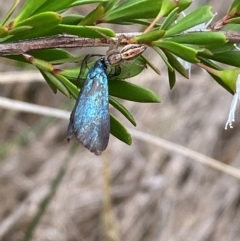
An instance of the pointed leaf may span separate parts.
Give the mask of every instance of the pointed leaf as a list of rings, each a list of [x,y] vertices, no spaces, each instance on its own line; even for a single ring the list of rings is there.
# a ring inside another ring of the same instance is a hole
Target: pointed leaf
[[[199,45],[217,45],[227,43],[227,39],[225,35],[225,34],[218,32],[212,32],[206,31],[208,32],[201,32],[189,33],[181,35],[176,36],[168,40],[179,43],[181,43]]]
[[[162,30],[167,30],[175,21],[178,17],[179,16],[178,12],[179,8],[176,8],[172,10],[171,13],[168,14],[165,19],[160,28]]]
[[[169,52],[167,51],[164,52],[167,57],[169,62],[173,68],[179,72],[180,74],[186,78],[189,78],[188,73],[181,63],[178,61],[176,57]],[[169,72],[170,71],[172,70],[168,68]]]
[[[26,19],[15,24],[14,27],[24,26],[28,26],[37,27],[37,28],[47,26],[48,23],[51,26],[57,26],[62,20],[61,16],[58,14],[54,12],[45,12],[43,13],[38,14]]]
[[[121,0],[110,0],[108,1],[107,1],[101,5],[105,8],[104,9],[105,13],[112,9],[114,6],[115,5]]]
[[[46,71],[41,71],[41,72],[43,75],[45,79],[50,86],[54,92],[55,93],[56,93],[55,90],[57,89],[65,95],[70,98],[71,98],[71,95],[69,91],[65,86],[65,85],[60,82],[53,74]]]
[[[104,9],[103,6],[99,6],[96,8],[87,15],[87,16],[78,24],[82,26],[89,25],[93,25],[101,18],[104,13]]]
[[[171,90],[174,86],[176,82],[176,77],[174,69],[172,72],[168,67],[168,70],[169,84]]]
[[[227,52],[215,54],[213,56],[209,56],[210,59],[226,64],[230,65],[231,66],[240,67],[240,60],[239,62],[240,56],[240,51],[229,51]]]
[[[159,75],[161,75],[161,71],[147,58],[142,54],[141,57],[144,62],[154,71]]]
[[[115,108],[123,114],[135,127],[136,125],[136,123],[133,116],[131,114],[124,106],[113,97],[111,96],[109,96],[109,103]]]
[[[90,4],[95,3],[100,3],[98,4],[103,3],[101,4],[109,2],[109,0],[76,0],[71,4],[70,3],[69,8],[72,7],[82,5]]]
[[[72,96],[73,96],[76,100],[79,94],[79,89],[66,78],[62,75],[57,73],[54,73],[54,76],[66,87],[67,87],[68,90]]]
[[[86,26],[88,27],[83,26],[79,26],[67,25],[59,24],[56,28],[48,32],[52,34],[52,35],[64,33],[75,35],[80,37],[97,38],[102,38],[104,34],[105,35],[110,37],[114,37],[116,36],[115,32],[108,28],[104,28],[96,26]]]
[[[81,21],[85,18],[84,17],[83,15],[72,14],[68,14],[70,15],[63,16],[61,24],[66,25],[78,25],[80,21]]]
[[[42,75],[49,86],[56,95],[57,91],[57,88],[55,84],[55,82],[54,82],[46,75],[44,71],[39,70]]]
[[[32,29],[34,27],[30,26],[22,26],[18,27],[14,27],[13,29],[9,30],[9,35],[12,35],[23,34],[21,33],[26,32]]]
[[[151,90],[125,81],[117,80],[113,80],[115,81],[109,81],[109,94],[116,97],[128,100],[137,102],[152,103],[159,103],[160,101],[159,97]]]
[[[49,72],[52,72],[54,69],[53,65],[48,62],[45,61],[34,57],[30,55],[26,54],[22,54],[24,57],[25,58],[31,63],[37,67],[38,69]]]
[[[165,32],[166,31],[162,30],[156,29],[158,30],[154,30],[147,33],[142,34],[131,39],[131,42],[134,43],[147,43],[158,40],[162,38],[164,36]]]
[[[22,20],[26,19],[30,16],[42,5],[49,0],[43,0],[39,1],[33,0],[26,0],[25,3],[20,12],[14,21],[16,23],[20,22]],[[48,10],[49,12],[49,9]]]
[[[152,47],[159,55],[170,70],[173,71],[174,69],[171,65],[166,56],[164,52],[163,54],[163,52],[160,48],[153,46],[155,47]]]
[[[59,73],[68,79],[73,83],[76,84],[76,81],[80,71],[80,67],[81,66],[69,69],[64,69],[60,70],[60,72]],[[86,75],[85,76],[86,78]]]
[[[198,51],[194,49],[184,45],[168,41],[157,41],[153,43],[153,44],[170,52],[191,63],[198,63],[199,61],[196,56],[198,52]]]
[[[211,11],[210,12],[211,8],[210,6],[204,6],[199,8],[198,8],[192,12],[182,19],[166,31],[165,36],[166,37],[172,36],[176,34],[182,33],[182,32],[191,28],[202,23],[204,23],[210,20],[213,16],[213,15]]]
[[[123,21],[121,20],[127,21],[135,19],[145,19],[154,18],[158,15],[162,5],[162,0],[129,0],[124,2],[117,7],[113,9],[106,14],[103,19],[103,22]],[[178,2],[179,11],[181,11],[188,7],[191,2],[191,0],[179,0],[175,2]]]
[[[161,8],[162,0],[154,0],[156,1],[148,0],[130,0],[122,3],[122,4],[108,12],[107,13],[103,18],[104,23],[105,22],[110,22],[116,20],[125,20],[138,19],[142,19],[155,18],[159,12],[160,8]]]
[[[133,144],[132,143],[132,139],[130,134],[127,130],[119,121],[119,120],[112,115],[110,115],[110,131],[112,135],[116,137],[116,138],[129,145]]]
[[[29,51],[30,54],[36,58],[49,62],[55,61],[59,61],[63,59],[73,58],[74,56],[69,52],[63,49],[43,49],[41,50],[33,50]]]
[[[13,29],[16,27],[25,26],[30,26],[33,28],[26,32],[20,33],[16,36],[13,36],[6,40],[9,42],[25,39],[40,37],[46,36],[48,34],[46,33],[51,33],[56,26],[61,22],[61,17],[59,14],[51,12],[44,12],[46,13],[39,14],[22,21],[15,25]]]
[[[161,16],[165,16],[169,14],[172,11],[177,8],[178,10],[180,7],[180,11],[184,9],[190,5],[191,3],[191,1],[187,0],[179,0],[181,1],[177,0],[178,1],[174,0],[162,0],[162,4],[160,14]]]
[[[44,5],[43,3],[34,13],[35,14],[41,13],[49,11],[53,11],[55,12],[67,9],[68,8],[69,8],[72,3],[76,1],[74,0],[63,0],[65,1],[57,0],[52,0],[50,1],[44,1]]]

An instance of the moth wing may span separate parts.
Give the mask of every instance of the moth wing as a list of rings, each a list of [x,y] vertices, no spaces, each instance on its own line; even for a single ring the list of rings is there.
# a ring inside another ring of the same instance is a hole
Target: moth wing
[[[81,143],[92,152],[99,155],[103,151],[105,150],[108,144],[109,139],[110,125],[109,111],[108,96],[108,83],[107,76],[104,72],[100,72],[92,78],[88,76],[83,87],[80,92],[79,97],[76,102],[75,106],[71,114],[70,121],[68,129],[68,140],[74,133],[77,140]]]

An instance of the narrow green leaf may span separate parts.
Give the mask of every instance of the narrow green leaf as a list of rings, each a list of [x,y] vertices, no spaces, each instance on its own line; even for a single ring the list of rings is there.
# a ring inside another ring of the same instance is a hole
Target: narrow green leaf
[[[176,8],[178,7],[176,6],[180,3],[178,1],[172,0],[162,0],[161,11],[160,10],[160,15],[163,16],[167,15]]]
[[[103,35],[111,37],[115,37],[116,36],[115,32],[108,28],[104,28],[96,26],[86,26],[88,27],[82,26],[76,26],[59,24],[56,28],[48,32],[54,35],[55,34],[65,33],[75,35],[80,37],[97,38],[102,38],[103,36]]]
[[[57,73],[54,73],[54,75],[68,90],[72,96],[73,96],[76,100],[79,94],[79,89],[66,78],[62,75]]]
[[[104,13],[104,9],[103,6],[99,6],[96,8],[87,15],[87,16],[78,24],[82,26],[89,25],[93,25],[101,18]]]
[[[14,21],[15,23],[16,24],[22,20],[26,19],[30,16],[42,5],[46,2],[48,2],[48,0],[43,0],[39,1],[33,0],[26,0],[25,3],[20,12]]]
[[[233,44],[234,43],[227,43],[222,45],[218,45],[204,46],[204,47],[209,49],[211,52],[212,53],[221,53],[229,51],[236,49]]]
[[[173,68],[179,72],[180,74],[186,78],[189,78],[188,73],[181,63],[178,61],[176,57],[169,52],[167,51],[164,52],[167,57],[169,62]],[[168,68],[169,71],[173,72],[174,71],[170,71],[172,70]]]
[[[62,60],[63,59],[67,59],[75,57],[69,52],[65,50],[61,49],[43,49],[41,50],[35,50],[29,51],[30,54],[36,58],[49,62],[58,61],[58,62]]]
[[[222,79],[222,78],[219,77],[208,72],[215,81],[224,88],[232,94],[235,92],[230,88],[229,87]],[[224,69],[214,63],[210,60],[206,59],[202,57],[200,57],[202,63],[205,65],[217,70],[221,71]]]
[[[176,82],[176,77],[174,69],[172,72],[168,67],[168,70],[169,84],[171,90],[174,86]]]
[[[52,12],[44,12],[46,13],[39,14],[22,21],[15,25],[13,28],[23,26],[30,26],[33,28],[26,32],[20,33],[11,37],[4,42],[11,42],[24,39],[28,39],[33,38],[46,36],[49,33],[53,32],[53,30],[61,21],[61,17],[59,14]]]
[[[66,25],[78,25],[80,21],[81,21],[85,18],[84,17],[83,15],[69,14],[70,15],[63,16],[61,24]]]
[[[227,64],[231,66],[240,67],[240,51],[229,51],[227,52],[215,54],[211,56],[209,56],[210,59],[226,64]]]
[[[120,1],[118,0],[111,0],[107,1],[103,3],[102,4],[102,5],[104,8],[105,13],[111,10],[112,10],[112,8]]]
[[[116,137],[116,138],[129,145],[133,144],[132,143],[132,139],[130,134],[127,130],[120,122],[117,118],[112,115],[110,115],[110,131],[112,135]]]
[[[132,19],[142,19],[155,18],[159,12],[160,8],[161,8],[162,0],[154,0],[156,1],[148,0],[130,0],[122,3],[122,4],[108,12],[106,14],[103,18],[104,23],[105,22],[110,22],[114,20],[123,20],[128,21]]]
[[[121,21],[115,20],[107,22],[109,23],[113,23],[125,25],[132,25],[134,23],[145,26],[149,26],[151,23],[150,21],[139,19],[131,19],[133,20],[125,21]],[[161,25],[159,24],[155,24],[155,28],[160,28]]]
[[[136,123],[133,116],[131,114],[124,106],[113,97],[111,96],[109,96],[109,103],[120,112],[135,126],[136,126]]]
[[[39,59],[27,54],[22,54],[24,57],[25,58],[31,63],[37,67],[38,69],[49,72],[52,72],[54,69],[53,65],[46,61]]]
[[[36,58],[49,62],[53,65],[57,64],[78,62],[83,58],[81,57],[77,57],[71,56],[71,54],[66,51],[62,49],[48,49],[44,50],[32,50],[28,52],[30,55]],[[21,55],[10,55],[6,56],[3,57],[11,59],[18,61],[26,63],[30,63]],[[79,68],[78,66],[78,72],[79,70],[80,66]],[[57,58],[58,56],[59,58],[59,59]]]
[[[109,81],[109,94],[116,97],[132,101],[136,102],[151,103],[155,103],[153,102],[159,103],[160,101],[159,97],[151,90],[125,81],[117,80],[113,80],[115,81]]]
[[[153,47],[152,47],[159,55],[170,70],[173,71],[174,69],[169,62],[166,56],[161,49],[155,46]]]
[[[43,13],[48,11],[52,11],[57,12],[63,10],[64,10],[70,7],[73,2],[75,2],[75,0],[63,0],[65,1],[57,0],[52,0],[50,1],[44,1],[44,4],[41,5],[34,13],[34,14]]]
[[[100,3],[98,4],[103,3],[101,4],[109,2],[109,0],[76,0],[71,4],[70,3],[69,8],[72,7],[81,5],[85,5],[95,3]]]
[[[142,34],[131,39],[132,42],[139,43],[147,43],[161,39],[164,35],[165,34],[165,30],[161,30],[157,29],[158,30],[154,30],[144,34]]]
[[[208,72],[209,75],[221,86],[229,92],[229,93],[234,94],[234,91],[229,88],[228,87],[222,80],[222,79]]]
[[[167,30],[175,21],[178,17],[180,15],[176,12],[178,12],[179,8],[176,8],[172,10],[171,13],[169,13],[162,24],[160,28],[162,30]]]
[[[168,40],[179,43],[181,43],[199,45],[215,45],[224,44],[228,42],[224,33],[216,32],[211,32],[207,31],[209,32],[202,32],[188,33],[181,35],[176,36]]]
[[[198,52],[198,51],[190,47],[180,44],[168,41],[155,41],[157,42],[153,42],[153,44],[170,52],[191,63],[198,63],[199,61],[196,56]]]
[[[178,11],[181,12],[187,8],[192,2],[192,0],[162,0],[162,4],[161,9],[162,14],[160,14],[165,16],[167,15],[173,10],[176,8],[178,8]]]
[[[103,21],[104,22],[123,21],[127,21],[137,19],[145,19],[154,18],[158,15],[162,5],[162,0],[128,0],[129,1],[125,1],[121,4],[110,11],[104,16]],[[179,0],[174,2],[178,2],[177,5],[179,7],[179,11],[181,11],[188,7],[191,2],[191,0]]]
[[[59,59],[54,60],[50,61],[53,65],[58,65],[68,63],[77,63],[82,60],[82,56],[74,57],[75,56],[71,57]]]
[[[185,17],[180,20],[174,25],[166,31],[165,36],[166,37],[172,36],[176,34],[182,33],[182,32],[200,24],[205,23],[210,20],[213,16],[212,12],[211,11],[211,7],[209,6],[204,6],[199,8],[198,8],[189,14]]]
[[[149,67],[159,75],[161,75],[161,73],[159,69],[147,58],[142,54],[141,57],[145,63],[149,66],[151,66]]]
[[[32,29],[34,27],[30,26],[22,26],[18,27],[14,27],[13,29],[9,30],[9,35],[12,35],[23,34],[21,33],[26,32]]]
[[[216,76],[219,77],[226,87],[224,87],[228,90],[230,90],[230,93],[234,93],[236,90],[236,82],[238,77],[240,73],[240,69],[238,68],[232,68],[230,69],[225,69],[221,71],[217,71],[217,72]]]
[[[56,78],[53,74],[46,71],[41,71],[41,72],[43,75],[45,79],[51,88],[54,92],[55,93],[56,93],[55,90],[57,89],[65,95],[70,98],[71,98],[71,95],[69,91],[62,82],[60,82],[58,78]]]
[[[62,75],[68,79],[73,83],[76,84],[76,80],[79,74],[80,70],[80,66],[78,67],[73,68],[69,69],[66,69],[60,70],[61,75]],[[84,77],[84,74],[83,75]]]
[[[49,86],[56,95],[57,91],[57,88],[55,84],[55,82],[54,82],[46,75],[44,71],[39,70],[42,75],[46,81]]]
[[[27,26],[38,27],[51,26],[55,26],[59,24],[62,20],[61,16],[58,14],[54,12],[46,12],[38,14],[26,19],[15,24],[14,27]],[[47,25],[48,24],[50,25]]]
[[[200,61],[201,59],[201,63],[203,63],[205,65],[217,70],[224,70],[224,69],[212,61],[203,57],[199,57]]]

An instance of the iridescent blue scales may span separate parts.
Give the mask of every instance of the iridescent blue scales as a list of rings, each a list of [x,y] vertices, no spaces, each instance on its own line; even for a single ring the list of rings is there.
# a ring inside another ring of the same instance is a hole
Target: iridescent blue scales
[[[131,60],[135,58],[145,51],[146,47],[147,46],[135,44],[129,44],[119,51],[115,48],[109,50],[106,56],[98,59],[88,73],[87,77],[81,90],[73,110],[71,114],[68,129],[68,134],[67,139],[70,140],[71,136],[75,135],[76,139],[84,146],[96,155],[100,155],[106,148],[108,144],[110,132],[110,122],[108,92],[107,65],[114,66],[119,65],[122,61]]]
[[[87,77],[81,90],[73,110],[70,117],[70,122],[68,128],[68,141],[74,133],[77,140],[84,146],[92,152],[99,156],[106,148],[109,140],[110,126],[109,106],[108,99],[108,90],[107,67],[104,58],[100,58],[102,59],[97,60],[93,66],[89,71]]]

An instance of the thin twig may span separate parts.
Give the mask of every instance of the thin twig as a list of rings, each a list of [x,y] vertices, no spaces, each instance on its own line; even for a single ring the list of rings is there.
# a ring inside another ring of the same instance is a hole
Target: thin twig
[[[9,43],[0,43],[0,56],[15,55],[19,55],[28,51],[33,50],[60,48],[98,47],[108,47],[110,44],[110,38],[99,38],[94,39],[88,38],[84,38],[73,35],[64,34],[61,34],[48,37],[42,37],[34,39],[25,40]],[[134,33],[118,33],[115,38],[111,38],[115,43],[121,35],[125,37],[120,41],[120,46],[128,45],[128,39],[135,37],[143,33],[140,32],[136,32]],[[240,32],[232,31],[224,31],[224,33],[228,42],[236,43],[240,43]],[[187,34],[192,33],[188,32]]]
[[[73,35],[63,34],[56,35],[48,37],[42,37],[34,39],[25,40],[9,43],[0,43],[0,56],[15,55],[19,55],[28,51],[33,50],[45,49],[60,48],[65,48],[88,47],[104,47],[109,46],[110,42],[110,38],[99,38],[94,39],[90,38],[84,38]],[[125,45],[128,43],[126,40],[141,34],[142,33],[125,33],[123,38],[120,43],[120,45]],[[123,35],[122,33],[118,33],[115,38],[111,38],[113,41],[117,41],[119,37]]]

